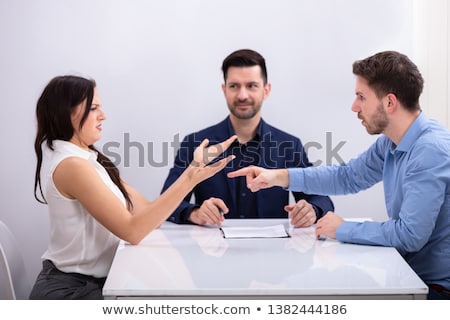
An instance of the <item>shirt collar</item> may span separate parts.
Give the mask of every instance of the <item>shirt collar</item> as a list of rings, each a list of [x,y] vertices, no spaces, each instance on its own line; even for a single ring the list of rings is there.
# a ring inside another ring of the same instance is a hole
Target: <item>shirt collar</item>
[[[258,125],[255,136],[249,141],[254,141],[258,142],[261,140],[262,134],[262,121],[263,123],[262,117]],[[228,118],[227,116],[228,137],[229,136],[235,135],[235,131],[234,130],[229,116]]]
[[[421,112],[408,129],[398,145],[395,149],[397,151],[407,152],[409,150],[425,128],[429,120],[427,116],[422,112]]]
[[[87,160],[97,161],[97,153],[93,150],[87,150],[83,149],[69,141],[58,140],[54,140],[52,143],[55,152],[59,152],[70,153],[78,156]]]

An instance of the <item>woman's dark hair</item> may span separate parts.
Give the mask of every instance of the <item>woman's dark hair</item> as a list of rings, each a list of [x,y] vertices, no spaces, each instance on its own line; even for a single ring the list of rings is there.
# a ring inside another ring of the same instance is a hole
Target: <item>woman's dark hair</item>
[[[38,202],[46,204],[47,202],[43,193],[41,181],[41,170],[43,158],[43,154],[42,147],[44,143],[53,151],[53,140],[59,140],[68,141],[72,138],[74,131],[71,119],[71,114],[76,107],[85,101],[85,110],[79,125],[80,129],[83,126],[90,111],[90,107],[92,103],[96,84],[94,80],[86,79],[81,77],[68,75],[55,77],[46,86],[38,100],[36,109],[37,125],[37,132],[35,140],[34,147],[37,158],[37,164],[35,173],[34,190],[34,194],[35,198]],[[100,152],[92,145],[88,147],[97,153],[97,161],[103,166],[114,183],[120,189],[126,200],[128,208],[132,208],[132,202],[124,186],[121,181],[119,171],[112,161]],[[38,188],[40,196],[38,196]]]
[[[224,80],[226,83],[228,70],[231,67],[245,67],[260,66],[261,70],[261,77],[262,75],[264,85],[267,84],[268,78],[266,66],[264,57],[257,52],[253,50],[247,49],[242,49],[234,52],[227,56],[224,60],[222,64],[222,69]]]
[[[393,51],[384,51],[362,60],[354,62],[353,67],[353,73],[367,80],[368,84],[375,92],[378,98],[390,93],[394,94],[407,110],[413,111],[420,109],[419,102],[419,98],[422,92],[424,81],[417,67],[406,55]]]

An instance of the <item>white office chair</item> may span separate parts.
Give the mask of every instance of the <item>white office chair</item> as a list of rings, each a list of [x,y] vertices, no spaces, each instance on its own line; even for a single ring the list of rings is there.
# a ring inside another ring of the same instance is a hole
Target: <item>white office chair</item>
[[[24,261],[15,238],[7,226],[0,220],[0,300],[15,299],[28,299],[31,288],[31,284],[26,273]]]

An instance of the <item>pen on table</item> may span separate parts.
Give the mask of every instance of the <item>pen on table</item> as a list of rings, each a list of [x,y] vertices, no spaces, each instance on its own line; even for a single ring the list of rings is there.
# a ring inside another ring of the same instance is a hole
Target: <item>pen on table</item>
[[[326,236],[321,234],[317,236],[317,240],[326,240]]]
[[[224,214],[223,210],[219,209],[219,212],[221,216],[221,222],[220,220],[219,224],[220,231],[221,229],[223,233],[223,231],[221,227],[222,221],[225,220],[224,215]],[[225,238],[225,235],[224,236]]]

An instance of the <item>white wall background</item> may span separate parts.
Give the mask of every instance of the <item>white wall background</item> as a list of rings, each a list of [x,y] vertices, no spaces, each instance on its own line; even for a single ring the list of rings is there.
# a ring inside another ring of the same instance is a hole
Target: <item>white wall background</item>
[[[172,162],[174,151],[170,143],[186,134],[222,120],[228,114],[220,87],[222,80],[220,68],[223,58],[236,49],[253,48],[265,56],[273,93],[263,106],[263,117],[272,124],[299,136],[304,143],[313,142],[322,145],[322,149],[310,149],[310,161],[327,161],[327,131],[332,138],[331,148],[345,141],[338,154],[346,161],[362,152],[376,137],[369,136],[350,109],[354,94],[354,78],[350,68],[354,60],[364,58],[382,50],[397,50],[417,59],[427,81],[426,102],[438,102],[432,109],[425,109],[445,123],[450,121],[447,110],[448,100],[448,7],[445,0],[433,1],[443,25],[435,26],[426,2],[421,0],[277,0],[166,0],[162,1],[140,0],[0,0],[0,147],[1,201],[0,219],[7,223],[16,235],[25,255],[29,276],[32,282],[40,269],[40,257],[47,245],[48,224],[46,206],[38,204],[33,198],[35,120],[34,113],[37,98],[48,81],[56,75],[77,74],[96,79],[108,120],[103,125],[103,138],[98,147],[113,142],[120,146],[107,149],[120,157],[120,168],[124,178],[152,200],[158,195]],[[337,212],[347,217],[372,217],[378,221],[386,218],[382,184],[357,195],[334,197]],[[144,154],[124,142],[125,137],[144,146]],[[436,57],[430,49],[430,42],[444,51]],[[433,82],[437,91],[428,93]],[[144,157],[145,166],[139,163],[139,156]],[[149,159],[161,165],[149,164]]]

